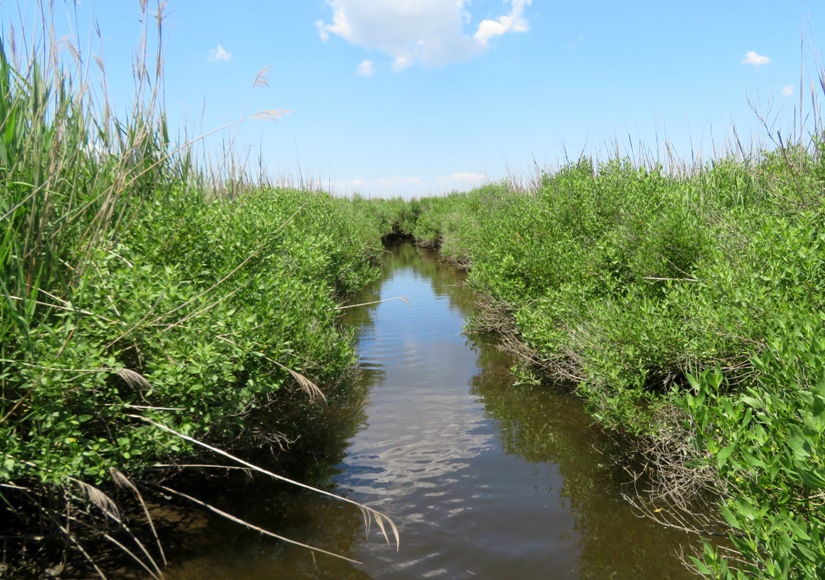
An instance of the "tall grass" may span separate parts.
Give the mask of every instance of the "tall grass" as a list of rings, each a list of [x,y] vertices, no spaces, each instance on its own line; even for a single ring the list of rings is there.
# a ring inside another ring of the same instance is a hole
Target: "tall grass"
[[[41,30],[12,30],[4,39],[26,37],[28,45],[0,44],[0,265],[0,487],[2,534],[9,549],[34,561],[33,574],[38,562],[81,561],[102,576],[106,571],[92,547],[103,541],[134,558],[149,574],[158,576],[165,556],[142,533],[149,512],[122,512],[112,498],[116,483],[132,498],[153,492],[145,484],[166,476],[154,466],[219,451],[247,466],[243,458],[268,448],[274,453],[300,433],[320,386],[336,383],[356,359],[348,334],[335,324],[337,303],[375,276],[380,233],[371,220],[355,213],[353,205],[322,193],[253,185],[240,165],[219,167],[211,174],[196,167],[189,145],[170,142],[162,105],[163,3],[153,12],[143,0],[143,38],[135,64],[136,87],[129,116],[119,119],[108,104],[102,60],[97,63],[101,86],[89,85],[92,76],[76,47],[57,46],[49,4],[40,4]],[[158,40],[153,52],[147,45],[150,36]],[[383,527],[381,514],[367,511]],[[305,391],[303,399],[289,393]],[[11,564],[26,565],[25,557]]]

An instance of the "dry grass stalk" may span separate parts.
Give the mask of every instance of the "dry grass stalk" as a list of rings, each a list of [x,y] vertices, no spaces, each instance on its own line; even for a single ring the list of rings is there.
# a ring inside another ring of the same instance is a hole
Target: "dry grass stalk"
[[[400,537],[397,527],[388,516],[374,509],[352,500],[308,485],[271,472],[235,456],[225,451],[183,434],[157,422],[139,415],[127,415],[127,416],[150,424],[161,430],[165,431],[193,444],[204,448],[221,456],[229,459],[252,470],[263,474],[275,479],[355,506],[359,508],[366,517],[372,516],[383,532],[386,540],[390,543],[390,538],[384,526],[385,519],[391,530],[398,550],[400,546]]]
[[[119,548],[123,552],[144,569],[154,580],[162,580],[162,573],[159,569],[153,570],[135,554],[125,545],[107,533],[103,533],[103,537],[110,542]],[[154,564],[153,559],[152,562]]]
[[[272,67],[271,65],[265,65],[257,74],[254,82],[252,87],[269,87],[268,74],[271,71]]]
[[[274,533],[255,525],[191,496],[159,484],[158,488],[174,495],[180,496],[201,506],[226,519],[262,534],[285,542],[294,545],[308,549],[312,551],[321,553],[356,564],[362,564],[362,562],[313,546],[296,541]]]
[[[391,301],[398,300],[404,302],[407,306],[411,306],[411,302],[409,300],[406,296],[398,296],[396,297],[363,303],[348,305],[339,306],[334,309],[337,310],[343,310],[363,306],[378,304]]]
[[[311,402],[315,402],[316,398],[320,398],[326,402],[326,397],[319,387],[313,382],[303,375],[275,361],[270,361],[279,367],[285,370],[293,377],[304,392],[308,394]]]
[[[163,407],[157,406],[145,405],[123,404],[122,407],[125,408],[141,410],[171,411],[177,412],[186,411],[186,408],[180,407]]]
[[[155,527],[153,520],[141,494],[135,485],[122,473],[113,467],[110,467],[110,474],[113,480],[119,487],[127,489],[133,492],[138,499],[151,530],[164,566],[166,566],[167,562],[164,551]]]
[[[101,510],[106,515],[118,523],[123,523],[116,503],[106,494],[96,487],[74,478],[70,479],[79,486],[86,494],[90,502]]]
[[[265,110],[252,114],[250,118],[259,120],[263,120],[275,122],[283,118],[287,114],[294,112],[290,110],[276,109],[271,109],[269,110]]]
[[[310,398],[310,402],[314,402],[318,398],[327,401],[326,397],[321,389],[312,381],[303,375],[268,357],[262,353],[257,353],[265,360],[288,372],[295,380],[299,386]],[[238,344],[224,336],[217,336],[216,338],[237,346]]]
[[[65,527],[60,522],[53,514],[49,514],[48,516],[57,529],[63,533],[69,543],[75,546],[75,547],[92,567],[102,580],[106,580],[107,576],[102,571],[91,556],[75,538],[73,534]]]
[[[130,369],[122,368],[117,371],[118,375],[132,388],[139,392],[143,389],[147,389],[151,388],[149,382],[139,373]]]
[[[141,551],[155,571],[150,570],[148,566],[142,559],[138,557],[121,542],[104,532],[103,537],[120,548],[132,559],[151,574],[156,579],[163,577],[160,567],[150,553],[137,536],[122,519],[116,503],[106,494],[97,488],[78,480],[69,478],[84,490],[92,504],[99,508],[105,516],[114,521],[120,529],[122,529]],[[151,518],[139,492],[123,474],[111,468],[110,471],[116,484],[120,486],[125,486],[137,495],[143,507],[163,559],[165,566],[166,560]]]

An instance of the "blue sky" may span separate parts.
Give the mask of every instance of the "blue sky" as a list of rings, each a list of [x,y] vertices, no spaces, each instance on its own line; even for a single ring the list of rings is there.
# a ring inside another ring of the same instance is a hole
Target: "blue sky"
[[[310,178],[339,194],[422,196],[531,173],[534,164],[552,168],[583,153],[605,156],[618,140],[624,154],[638,153],[640,143],[664,160],[667,141],[683,159],[701,153],[706,159],[729,142],[734,124],[742,140],[769,141],[754,110],[788,134],[800,94],[800,65],[806,66],[806,84],[816,77],[816,45],[825,50],[825,2],[809,0],[654,2],[650,1],[448,0],[360,0],[244,1],[168,0],[165,7],[166,108],[172,128],[198,135],[256,111],[281,108],[294,111],[275,124],[257,120],[248,121],[237,131],[236,148],[256,161],[259,154],[273,175]],[[57,29],[104,58],[111,96],[120,109],[128,106],[133,84],[130,61],[142,33],[139,0],[84,0],[78,4],[76,23],[66,24],[73,4],[55,0]],[[4,32],[21,10],[31,22],[34,2],[0,0]],[[267,65],[269,86],[252,89],[257,73]],[[224,133],[206,142],[213,152],[233,133]],[[806,87],[805,111],[810,112],[810,86]],[[102,38],[91,33],[98,24]]]

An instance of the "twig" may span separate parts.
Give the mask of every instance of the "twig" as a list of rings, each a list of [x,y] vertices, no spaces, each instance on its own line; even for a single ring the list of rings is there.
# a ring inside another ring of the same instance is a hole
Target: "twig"
[[[187,499],[229,520],[260,533],[294,545],[309,549],[314,552],[318,552],[356,564],[362,564],[362,562],[313,546],[290,539],[249,523],[233,515],[219,509],[196,498],[162,485],[158,485],[157,487],[167,492]]]
[[[389,517],[379,511],[352,500],[273,473],[237,457],[227,452],[191,437],[143,416],[130,414],[126,416],[143,421],[189,442],[202,447],[242,465],[273,478],[322,495],[356,506],[364,512],[372,515],[381,529],[384,530],[383,520],[386,519],[392,530],[396,542],[397,550],[400,546],[400,537],[396,526]],[[389,535],[384,531],[385,540],[390,543]]]
[[[699,282],[699,279],[691,278],[677,278],[659,277],[645,276],[641,278],[645,280],[660,281],[687,282]]]
[[[375,304],[396,300],[400,300],[409,306],[412,305],[407,297],[408,296],[397,296],[397,297],[357,304],[341,306],[336,307],[335,310],[341,310],[363,306]]]

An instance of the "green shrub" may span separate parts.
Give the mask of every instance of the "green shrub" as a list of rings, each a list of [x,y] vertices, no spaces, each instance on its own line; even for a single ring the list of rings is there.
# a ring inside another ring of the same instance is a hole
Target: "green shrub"
[[[718,159],[688,175],[668,175],[659,168],[638,167],[619,159],[597,166],[586,158],[543,177],[538,191],[522,193],[501,186],[422,201],[415,235],[435,238],[471,265],[470,282],[513,318],[513,331],[535,351],[534,359],[557,380],[572,381],[595,417],[608,428],[656,441],[670,433],[697,434],[691,457],[704,459],[681,467],[716,474],[710,491],[726,499],[720,515],[731,527],[731,538],[740,562],[708,546],[695,563],[699,571],[716,576],[818,577],[823,574],[825,543],[821,532],[823,513],[822,414],[822,312],[825,305],[825,217],[822,142],[815,139],[810,150],[796,145],[746,160]],[[687,413],[688,425],[667,425],[681,414],[660,412],[672,404]]]
[[[278,445],[278,433],[298,429],[317,384],[326,387],[337,383],[356,361],[350,333],[336,324],[337,304],[376,277],[382,222],[356,204],[323,193],[282,189],[254,189],[230,199],[208,196],[199,188],[200,176],[187,154],[169,143],[157,92],[139,86],[131,118],[116,120],[86,85],[76,86],[61,60],[54,45],[32,53],[30,65],[16,71],[0,43],[0,253],[0,516],[9,538],[42,535],[50,540],[63,538],[63,550],[85,538],[54,535],[36,527],[71,522],[92,536],[100,530],[83,521],[98,497],[88,486],[111,486],[113,469],[140,483],[164,476],[153,467],[159,462],[177,464],[199,452],[188,443],[137,418],[141,416],[208,443],[244,453]],[[289,395],[302,387],[310,396]]]

